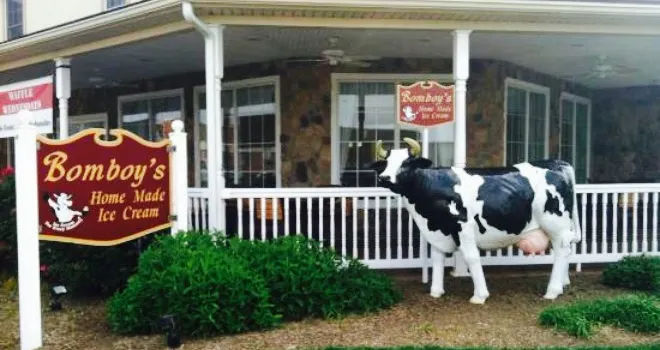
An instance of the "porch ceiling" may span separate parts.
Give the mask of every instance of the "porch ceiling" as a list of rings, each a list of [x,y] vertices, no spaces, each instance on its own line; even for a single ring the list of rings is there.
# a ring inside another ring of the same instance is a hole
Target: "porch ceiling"
[[[474,31],[471,38],[471,57],[504,60],[548,74],[561,77],[594,88],[605,88],[657,84],[660,80],[660,67],[656,62],[660,54],[660,36],[625,36],[585,34],[552,34],[509,32],[484,32]],[[298,57],[318,57],[322,50],[329,48],[329,38],[335,36],[339,38],[337,47],[343,49],[349,55],[374,55],[384,57],[419,58],[450,58],[452,54],[452,35],[449,31],[425,30],[341,29],[327,28],[297,28],[260,26],[228,26],[225,31],[225,67],[242,64]],[[121,82],[194,71],[202,71],[204,67],[204,45],[200,35],[192,30],[144,41],[97,51],[74,57],[72,61],[72,79],[75,88]],[[606,55],[609,62],[635,68],[636,72],[605,78],[589,78],[580,76],[594,66],[599,55]],[[0,85],[52,73],[54,66],[50,61],[0,74]]]

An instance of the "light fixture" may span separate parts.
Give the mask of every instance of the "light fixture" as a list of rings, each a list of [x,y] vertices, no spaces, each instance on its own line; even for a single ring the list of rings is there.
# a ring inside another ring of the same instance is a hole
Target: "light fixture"
[[[169,349],[176,349],[180,347],[182,342],[181,341],[180,331],[176,322],[176,316],[172,315],[164,315],[161,319],[161,325],[162,329],[166,332],[166,343]]]
[[[68,293],[65,287],[61,285],[56,285],[58,286],[53,286],[51,289],[51,296],[50,309],[53,311],[60,311],[62,308],[61,298]]]

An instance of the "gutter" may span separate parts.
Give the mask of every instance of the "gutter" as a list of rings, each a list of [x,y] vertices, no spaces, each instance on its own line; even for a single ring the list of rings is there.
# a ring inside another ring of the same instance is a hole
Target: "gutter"
[[[194,0],[195,3],[205,7],[220,7],[227,6],[231,7],[264,8],[278,8],[333,9],[377,9],[383,11],[420,10],[453,11],[511,12],[518,13],[547,13],[570,14],[609,15],[645,15],[649,16],[660,15],[660,4],[624,3],[585,1],[523,0],[388,0]]]
[[[182,3],[182,14],[185,20],[193,25],[202,35],[206,39],[210,38],[211,34],[209,27],[205,24],[195,15],[193,5],[189,2],[184,0]]]

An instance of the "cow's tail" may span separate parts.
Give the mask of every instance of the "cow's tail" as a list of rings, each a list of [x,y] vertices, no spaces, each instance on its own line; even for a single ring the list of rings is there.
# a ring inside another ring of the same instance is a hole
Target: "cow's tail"
[[[570,185],[573,197],[573,206],[572,210],[573,224],[574,239],[573,237],[572,242],[576,243],[581,241],[582,237],[581,229],[578,212],[578,206],[576,186],[576,181],[575,170],[573,166],[569,164],[565,168],[568,173],[570,181]]]

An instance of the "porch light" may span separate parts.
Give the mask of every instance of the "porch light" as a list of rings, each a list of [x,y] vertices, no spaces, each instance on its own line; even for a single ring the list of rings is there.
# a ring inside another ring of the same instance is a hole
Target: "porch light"
[[[62,285],[56,285],[58,286],[53,286],[51,289],[51,294],[50,309],[53,311],[60,311],[62,308],[61,298],[65,295],[67,294],[67,292],[66,288]]]
[[[162,328],[166,333],[166,343],[169,349],[178,349],[181,345],[181,339],[180,332],[177,325],[176,320],[176,316],[172,315],[165,315],[161,317],[160,323]]]

